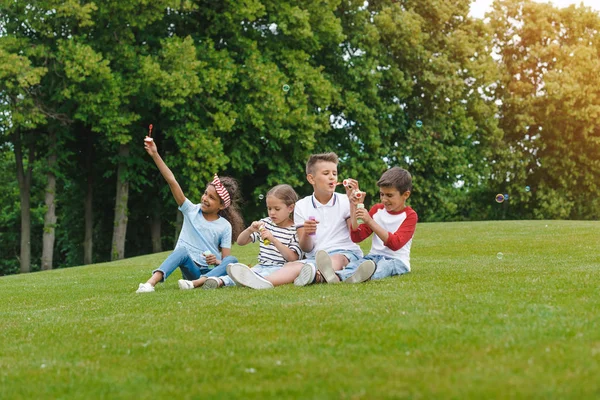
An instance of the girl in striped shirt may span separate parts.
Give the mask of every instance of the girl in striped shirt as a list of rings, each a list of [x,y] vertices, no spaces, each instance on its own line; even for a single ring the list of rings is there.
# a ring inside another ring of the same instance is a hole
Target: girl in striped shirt
[[[251,273],[255,273],[262,277],[265,277],[280,269],[286,262],[299,260],[303,255],[299,245],[296,229],[292,217],[298,197],[293,188],[285,183],[274,187],[267,193],[266,202],[268,213],[268,217],[255,221],[245,230],[241,232],[237,239],[237,244],[241,246],[259,241],[260,245],[257,264],[251,270],[245,265],[236,263],[235,267],[231,263],[227,268],[228,276],[210,278],[204,283],[210,287],[232,286],[236,282],[230,278],[230,267],[244,269]]]

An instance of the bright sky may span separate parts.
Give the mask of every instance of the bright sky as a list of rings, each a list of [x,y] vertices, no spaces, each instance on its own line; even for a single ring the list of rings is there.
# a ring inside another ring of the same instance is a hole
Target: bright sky
[[[579,5],[579,4],[583,3],[584,5],[600,11],[600,0],[534,0],[541,3],[551,3],[556,6],[560,7],[564,7],[573,4]],[[474,17],[479,18],[483,18],[485,13],[490,10],[493,0],[475,0],[472,4],[470,14]]]

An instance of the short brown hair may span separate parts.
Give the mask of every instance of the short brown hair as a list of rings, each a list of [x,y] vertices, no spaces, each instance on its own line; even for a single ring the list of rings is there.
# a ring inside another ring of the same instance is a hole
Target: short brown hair
[[[412,191],[412,178],[410,173],[406,170],[402,168],[398,167],[393,167],[384,172],[379,180],[378,179],[377,186],[380,187],[392,187],[398,190],[401,195],[407,191]]]
[[[313,174],[314,172],[314,167],[317,163],[322,161],[327,162],[332,162],[337,165],[339,163],[339,159],[336,153],[332,152],[327,153],[314,154],[310,156],[306,164],[306,175]]]

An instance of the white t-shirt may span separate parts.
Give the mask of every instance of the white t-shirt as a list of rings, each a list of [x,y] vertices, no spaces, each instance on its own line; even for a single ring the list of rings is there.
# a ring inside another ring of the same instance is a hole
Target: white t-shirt
[[[315,245],[310,253],[306,253],[306,258],[310,259],[314,258],[317,251],[322,250],[329,252],[336,250],[343,250],[362,253],[360,247],[351,240],[347,223],[347,219],[350,218],[350,205],[348,197],[344,194],[334,193],[328,204],[322,204],[312,195],[299,200],[296,204],[294,214],[294,223],[297,225],[303,225],[305,220],[308,220],[310,216],[314,216],[318,223],[316,232],[312,239]]]

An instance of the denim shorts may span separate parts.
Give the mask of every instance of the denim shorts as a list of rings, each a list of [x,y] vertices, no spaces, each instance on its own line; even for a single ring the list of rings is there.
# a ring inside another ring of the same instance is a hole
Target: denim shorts
[[[362,253],[361,253],[357,251],[355,252],[347,250],[339,250],[338,249],[327,252],[329,256],[331,256],[335,254],[340,254],[347,258],[349,262],[350,263],[359,259],[362,258]],[[308,259],[299,260],[297,261],[304,263],[310,263],[315,264],[315,258],[306,258]]]

